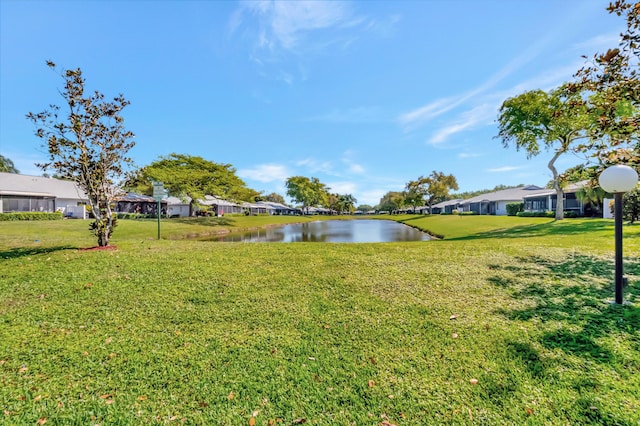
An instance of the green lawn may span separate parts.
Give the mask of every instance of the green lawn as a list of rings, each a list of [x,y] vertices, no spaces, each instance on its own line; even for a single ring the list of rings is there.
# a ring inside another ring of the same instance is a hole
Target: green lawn
[[[79,250],[95,244],[87,230],[88,221],[0,223],[0,424],[165,424],[270,425],[313,424],[331,425],[502,424],[639,424],[640,414],[640,225],[625,226],[626,271],[631,283],[624,294],[635,306],[613,306],[613,222],[585,219],[556,222],[549,219],[477,216],[401,216],[393,218],[445,237],[441,241],[373,244],[281,243],[212,243],[179,238],[263,226],[301,218],[235,217],[161,222],[163,239],[157,241],[155,221],[121,221],[112,241],[119,248],[111,251]]]

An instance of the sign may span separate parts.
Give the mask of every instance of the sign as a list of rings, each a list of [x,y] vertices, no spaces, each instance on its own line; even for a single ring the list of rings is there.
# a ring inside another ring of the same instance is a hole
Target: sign
[[[157,201],[161,201],[163,198],[165,194],[164,195],[164,190],[163,183],[161,182],[153,182],[153,198]]]

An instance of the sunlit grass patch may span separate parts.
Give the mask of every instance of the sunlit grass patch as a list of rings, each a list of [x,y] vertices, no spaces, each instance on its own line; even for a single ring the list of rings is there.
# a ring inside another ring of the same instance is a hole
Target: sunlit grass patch
[[[578,221],[571,224],[485,220],[463,232],[456,222],[427,217],[419,220],[455,238],[419,243],[363,244],[244,244],[155,239],[153,223],[123,221],[113,238],[118,250],[101,252],[77,250],[92,245],[80,223],[67,221],[57,230],[0,226],[0,361],[2,424],[33,424],[44,417],[48,424],[150,424],[171,423],[247,425],[253,416],[258,424],[372,424],[511,423],[633,424],[640,421],[640,335],[640,316],[638,306],[612,306],[612,228],[607,221]],[[626,264],[631,283],[625,293],[628,300],[638,300],[638,226],[626,228]]]

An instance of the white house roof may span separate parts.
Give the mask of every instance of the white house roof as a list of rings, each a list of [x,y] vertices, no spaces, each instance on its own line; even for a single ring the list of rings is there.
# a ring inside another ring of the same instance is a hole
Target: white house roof
[[[260,205],[265,205],[277,210],[296,210],[293,208],[280,203],[268,201],[259,201],[255,204]]]
[[[240,204],[235,203],[215,197],[205,195],[204,200],[198,200],[198,204],[210,206],[212,205],[225,206],[240,206]],[[186,196],[184,200],[178,197],[171,196],[164,199],[168,205],[188,205],[192,199]]]
[[[547,192],[549,190],[533,185],[524,186],[497,191],[483,194],[465,200],[460,204],[467,204],[483,202],[510,201],[517,202],[522,201],[525,196],[530,195],[536,195]]]
[[[447,200],[433,205],[432,207],[435,208],[443,208],[450,205],[455,205],[460,204],[466,200],[460,199],[454,199],[452,200]],[[429,208],[426,205],[425,208]]]
[[[52,178],[0,172],[0,194],[5,195],[40,196],[67,199],[87,200],[89,198],[77,186],[74,182]]]
[[[575,193],[589,184],[589,180],[584,180],[567,185],[563,190],[566,193]],[[537,197],[541,197],[546,196],[555,195],[556,193],[555,189],[547,189],[542,192],[534,194],[526,195],[525,194],[524,198]]]

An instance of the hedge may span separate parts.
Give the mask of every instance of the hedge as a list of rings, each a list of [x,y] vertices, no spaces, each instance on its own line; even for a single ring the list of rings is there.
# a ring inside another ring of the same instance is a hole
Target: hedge
[[[520,212],[524,211],[524,203],[520,202],[518,203],[510,203],[506,204],[506,209],[508,217],[509,216],[515,216]]]
[[[525,211],[523,212],[518,212],[515,216],[522,217],[545,217],[554,218],[555,216],[555,212],[551,211]]]
[[[0,221],[25,221],[48,220],[62,220],[63,218],[62,212],[14,212],[10,213],[0,213]]]

